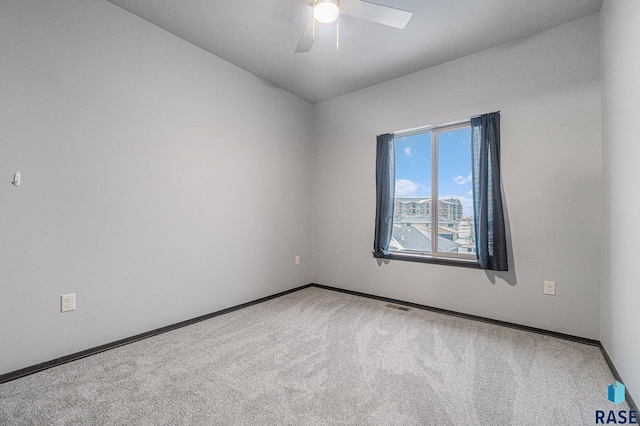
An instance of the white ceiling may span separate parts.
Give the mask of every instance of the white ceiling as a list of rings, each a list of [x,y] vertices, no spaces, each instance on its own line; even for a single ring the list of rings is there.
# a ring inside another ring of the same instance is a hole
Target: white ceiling
[[[294,53],[296,46],[310,18],[311,8],[308,0],[108,0],[114,4],[312,103],[322,101],[477,52],[599,11],[602,0],[376,0],[372,2],[414,12],[413,16],[405,28],[401,30],[346,16],[339,18],[340,49],[336,50],[335,25],[326,25],[319,31],[310,53]]]

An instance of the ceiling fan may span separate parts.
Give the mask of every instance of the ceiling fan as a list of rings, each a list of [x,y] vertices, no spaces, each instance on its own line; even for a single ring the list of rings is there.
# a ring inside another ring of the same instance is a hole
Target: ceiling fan
[[[330,23],[336,21],[340,15],[345,15],[367,20],[373,22],[400,29],[404,28],[412,16],[412,12],[381,5],[362,0],[313,0],[312,5],[312,13],[311,18],[295,50],[296,53],[302,53],[309,52],[314,42],[316,30],[323,24]]]

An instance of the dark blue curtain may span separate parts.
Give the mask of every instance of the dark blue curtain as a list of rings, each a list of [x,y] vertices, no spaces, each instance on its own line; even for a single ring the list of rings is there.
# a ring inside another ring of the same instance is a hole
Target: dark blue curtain
[[[376,218],[374,242],[374,257],[384,257],[389,254],[388,250],[391,239],[393,228],[393,222],[395,191],[395,143],[393,134],[385,134],[377,136],[376,179]]]
[[[500,173],[500,113],[496,112],[475,117],[471,119],[471,130],[473,161],[474,197],[476,249],[478,260],[483,269],[499,271],[508,271],[508,266],[503,206],[500,186],[501,182]]]

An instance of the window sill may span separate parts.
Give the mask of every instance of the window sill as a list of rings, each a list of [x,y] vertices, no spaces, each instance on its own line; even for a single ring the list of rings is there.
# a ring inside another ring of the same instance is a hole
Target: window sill
[[[417,255],[402,253],[391,253],[388,255],[382,256],[374,254],[373,253],[374,258],[394,260],[407,261],[413,262],[435,264],[449,266],[453,266],[477,269],[482,269],[477,260],[469,260],[448,258],[425,256],[427,255]]]

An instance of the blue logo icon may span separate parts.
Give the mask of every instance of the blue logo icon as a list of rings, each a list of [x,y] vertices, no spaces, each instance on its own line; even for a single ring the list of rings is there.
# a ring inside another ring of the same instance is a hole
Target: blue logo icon
[[[615,384],[608,385],[608,400],[615,403],[617,405],[621,404],[625,399],[625,386],[616,380]]]

